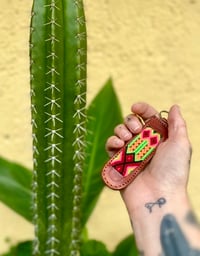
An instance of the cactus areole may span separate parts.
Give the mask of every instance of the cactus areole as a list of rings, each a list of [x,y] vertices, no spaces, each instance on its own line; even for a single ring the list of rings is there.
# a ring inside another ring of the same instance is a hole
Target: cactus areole
[[[85,160],[85,155],[86,113],[85,109],[86,101],[86,35],[85,18],[82,0],[34,0],[32,10],[30,41],[30,52],[31,94],[32,127],[33,147],[33,162],[34,166],[33,177],[33,219],[35,227],[35,239],[33,247],[33,255],[65,256],[79,255],[81,226],[80,221],[80,209],[82,185],[82,172]]]

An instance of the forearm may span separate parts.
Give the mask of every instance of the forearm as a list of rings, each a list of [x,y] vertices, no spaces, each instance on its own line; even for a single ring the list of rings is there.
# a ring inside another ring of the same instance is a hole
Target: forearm
[[[151,256],[161,255],[174,256],[181,256],[196,255],[200,256],[200,228],[193,214],[187,195],[182,193],[181,196],[175,195],[168,196],[159,194],[157,195],[145,195],[135,207],[135,202],[133,203],[128,199],[126,199],[128,209],[136,240],[140,255]]]

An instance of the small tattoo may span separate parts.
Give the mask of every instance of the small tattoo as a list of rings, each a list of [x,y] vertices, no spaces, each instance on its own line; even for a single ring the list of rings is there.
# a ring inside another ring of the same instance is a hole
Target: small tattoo
[[[131,121],[131,117],[129,115],[127,118],[128,123],[129,122]]]
[[[149,213],[152,213],[152,208],[156,205],[158,205],[160,209],[166,202],[166,199],[162,197],[163,198],[159,198],[156,202],[150,202],[145,204],[145,206],[149,211]]]
[[[144,251],[139,251],[138,254],[139,252],[138,256],[145,256]]]
[[[192,225],[198,228],[200,228],[200,224],[197,219],[195,215],[192,210],[188,212],[185,218],[185,219],[187,223]]]

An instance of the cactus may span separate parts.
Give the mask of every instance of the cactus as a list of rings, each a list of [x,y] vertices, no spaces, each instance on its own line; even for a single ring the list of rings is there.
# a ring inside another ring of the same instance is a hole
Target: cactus
[[[87,42],[86,35],[85,18],[82,0],[34,0],[32,10],[30,44],[31,99],[32,125],[33,149],[33,160],[34,164],[33,175],[33,210],[34,214],[33,219],[35,227],[35,238],[33,251],[34,255],[65,256],[79,255],[81,228],[80,215],[82,183],[82,174],[85,160],[86,112],[85,108],[86,102],[86,57],[87,59],[86,46]]]

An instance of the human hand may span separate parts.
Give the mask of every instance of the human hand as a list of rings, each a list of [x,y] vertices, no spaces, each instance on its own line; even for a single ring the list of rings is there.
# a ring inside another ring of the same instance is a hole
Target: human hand
[[[160,224],[166,222],[168,216],[172,216],[176,218],[181,227],[186,232],[188,240],[195,245],[199,245],[200,234],[198,229],[198,225],[193,225],[186,219],[192,212],[191,207],[187,193],[187,185],[189,173],[191,156],[191,145],[188,137],[186,124],[182,116],[178,106],[175,105],[170,108],[168,116],[168,138],[157,147],[156,152],[151,161],[141,173],[136,177],[134,181],[121,191],[122,196],[128,211],[134,231],[138,247],[142,256],[145,251],[145,255],[151,256],[160,255],[161,251],[166,252],[165,243],[168,238],[164,234],[170,234],[164,225]],[[126,117],[123,124],[118,125],[115,129],[115,135],[108,138],[106,145],[107,152],[111,157],[128,141],[136,134],[141,131],[142,125],[135,114],[139,115],[145,120],[158,113],[153,107],[145,103],[138,103],[133,105],[131,109],[133,113]],[[175,233],[172,233],[174,244],[178,243],[182,249],[180,235],[175,236]],[[177,231],[177,227],[173,222],[173,232]],[[173,243],[168,245],[172,248]],[[177,250],[175,255],[183,255],[177,254]],[[160,241],[160,236],[162,237]]]
[[[164,194],[162,193],[172,194],[180,189],[181,192],[186,191],[189,170],[189,166],[191,155],[191,148],[187,132],[186,124],[182,117],[178,106],[174,105],[169,111],[168,120],[168,139],[159,145],[151,162],[147,166],[144,171],[139,174],[136,178],[127,188],[122,191],[123,198],[125,199],[125,203],[129,203],[129,194],[137,193],[137,198],[134,198],[134,204],[137,204],[137,200],[142,194],[146,199],[146,194]],[[145,120],[154,115],[158,115],[158,112],[151,106],[145,103],[138,103],[133,105],[131,109],[133,113],[127,116],[123,124],[118,125],[115,129],[115,136],[110,137],[107,141],[106,148],[110,156],[116,153],[127,141],[131,139],[134,134],[140,132],[142,128],[142,124],[134,114],[141,116]]]
[[[191,145],[188,137],[186,124],[182,116],[178,106],[175,105],[170,108],[168,116],[168,138],[158,146],[155,154],[150,162],[142,172],[136,177],[134,181],[121,191],[122,196],[128,211],[134,232],[137,245],[141,255],[153,256],[157,255],[182,256],[191,254],[200,255],[200,251],[191,248],[199,248],[199,243],[200,235],[199,226],[194,216],[187,192],[187,185],[189,173],[191,156]],[[115,135],[107,139],[106,148],[109,155],[112,156],[128,141],[136,134],[141,131],[142,125],[135,114],[141,116],[145,121],[154,115],[158,115],[158,112],[151,106],[145,103],[138,103],[133,105],[131,109],[133,113],[126,117],[123,124],[118,125],[115,129]]]

